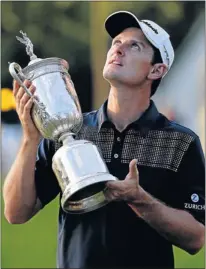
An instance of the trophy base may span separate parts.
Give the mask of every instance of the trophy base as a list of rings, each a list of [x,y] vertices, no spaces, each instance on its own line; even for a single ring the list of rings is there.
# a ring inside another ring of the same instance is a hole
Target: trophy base
[[[61,203],[62,209],[67,213],[80,214],[92,211],[101,207],[108,203],[104,195],[104,191],[106,182],[119,180],[117,178],[110,174],[106,165],[96,145],[89,141],[85,140],[74,140],[69,134],[65,134],[62,138],[63,142],[63,146],[58,149],[54,155],[52,161],[52,167],[58,181],[63,194],[62,196]]]
[[[66,188],[64,192],[61,200],[61,204],[63,209],[66,213],[76,214],[80,214],[89,212],[99,208],[109,203],[106,199],[104,195],[105,183],[108,181],[114,181],[118,180],[115,177],[108,173],[100,173],[96,175],[90,176],[79,182],[72,185],[70,185]]]

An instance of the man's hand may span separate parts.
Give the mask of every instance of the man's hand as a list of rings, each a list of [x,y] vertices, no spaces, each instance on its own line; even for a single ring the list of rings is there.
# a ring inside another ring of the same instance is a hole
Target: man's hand
[[[107,182],[106,187],[107,185],[107,188],[105,192],[105,196],[108,201],[118,201],[123,200],[129,203],[136,202],[142,197],[143,193],[143,189],[140,187],[139,182],[139,173],[137,167],[137,161],[138,160],[134,159],[130,162],[129,167],[129,172],[124,180],[115,181]]]
[[[106,199],[110,201],[118,201],[122,200],[126,202],[136,215],[141,218],[159,233],[173,244],[183,249],[191,254],[195,254],[201,249],[204,244],[204,226],[196,220],[194,218],[191,214],[185,211],[171,208],[164,204],[160,201],[153,197],[142,188],[139,184],[139,175],[138,170],[136,166],[136,161],[134,158],[129,165],[129,172],[125,179],[121,181],[115,181],[107,182],[107,188],[105,192]]]
[[[18,82],[14,80],[13,87],[13,93],[15,98],[16,106],[16,110],[20,120],[23,130],[23,138],[31,142],[35,142],[36,140],[37,145],[40,140],[40,134],[33,122],[30,114],[33,103],[33,99],[27,94],[23,88],[19,86]],[[32,94],[34,94],[35,90],[36,90],[34,85],[29,81],[25,79],[24,84],[29,89]]]

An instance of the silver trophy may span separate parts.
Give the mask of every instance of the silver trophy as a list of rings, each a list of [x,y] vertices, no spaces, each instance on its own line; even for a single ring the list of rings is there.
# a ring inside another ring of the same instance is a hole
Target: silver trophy
[[[83,213],[91,211],[101,207],[108,203],[104,195],[105,183],[108,181],[114,181],[118,179],[110,174],[104,161],[98,149],[92,142],[84,140],[75,140],[73,137],[81,128],[83,121],[81,109],[74,85],[68,72],[69,66],[65,60],[58,58],[53,58],[39,59],[33,52],[33,44],[24,32],[20,31],[24,38],[16,37],[20,42],[26,45],[26,51],[30,58],[29,65],[22,69],[17,63],[9,63],[9,71],[11,75],[24,89],[31,97],[32,95],[23,83],[24,79],[29,79],[37,89],[33,97],[34,103],[31,112],[32,119],[43,137],[55,141],[62,142],[63,146],[58,149],[54,155],[52,161],[52,167],[62,191],[61,205],[64,211],[68,213]]]

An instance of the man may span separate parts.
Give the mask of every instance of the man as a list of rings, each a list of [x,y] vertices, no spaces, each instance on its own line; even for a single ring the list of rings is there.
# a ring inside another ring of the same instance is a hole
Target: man
[[[197,253],[202,247],[204,243],[204,157],[198,136],[188,129],[170,121],[158,112],[150,97],[154,94],[159,83],[169,70],[174,58],[174,52],[168,35],[160,26],[150,21],[140,21],[131,13],[122,11],[113,14],[108,17],[105,23],[106,30],[113,39],[103,71],[103,75],[110,85],[110,92],[107,100],[99,110],[84,114],[84,123],[76,139],[85,139],[93,141],[101,151],[111,174],[115,175],[120,181],[107,183],[107,190],[104,194],[111,203],[99,209],[82,215],[71,215],[59,210],[58,260],[58,268],[142,268],[146,267],[169,268],[174,268],[172,245],[176,245],[191,254]],[[40,137],[31,120],[29,113],[33,102],[26,94],[22,88],[15,82],[14,89],[18,112],[24,131],[24,137],[21,148],[4,186],[5,215],[10,223],[23,223],[27,221],[61,192],[51,168],[52,157],[55,152],[54,142],[43,139],[37,150]],[[28,80],[24,83],[34,92],[34,88]]]

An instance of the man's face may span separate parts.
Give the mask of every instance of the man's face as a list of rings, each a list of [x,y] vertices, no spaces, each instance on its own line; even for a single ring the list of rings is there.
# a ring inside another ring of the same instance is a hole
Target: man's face
[[[142,31],[138,28],[132,28],[134,27],[126,29],[114,38],[110,49],[108,52],[106,62],[104,67],[103,74],[104,78],[110,82],[111,84],[116,83],[124,84],[128,86],[137,86],[142,84],[151,70],[152,66],[151,64],[154,52],[153,49],[147,40]]]

